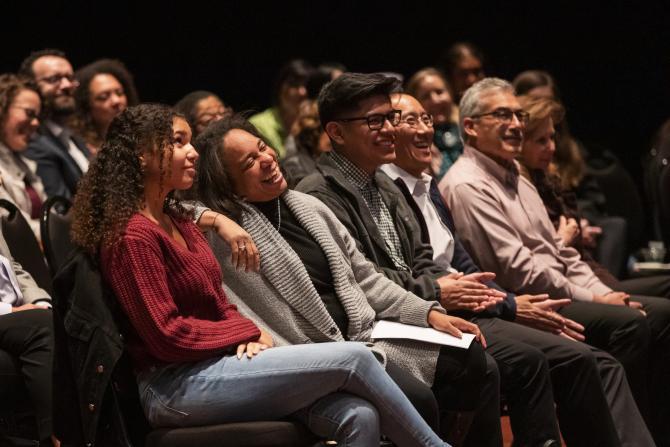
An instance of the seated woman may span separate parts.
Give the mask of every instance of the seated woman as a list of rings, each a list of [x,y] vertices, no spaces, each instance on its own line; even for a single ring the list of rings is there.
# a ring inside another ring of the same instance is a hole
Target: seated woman
[[[535,185],[564,245],[574,247],[602,282],[613,289],[635,294],[670,297],[670,275],[656,275],[620,281],[605,267],[594,260],[587,248],[583,234],[586,229],[578,223],[582,220],[577,204],[577,199],[573,191],[562,189],[560,176],[553,167],[553,158],[556,151],[557,141],[562,135],[557,136],[556,128],[563,120],[564,110],[561,104],[552,99],[544,97],[521,96],[518,101],[530,115],[526,126],[523,145],[519,160],[522,169],[521,173]]]
[[[76,71],[75,76],[80,84],[75,92],[76,110],[73,126],[84,139],[91,153],[95,155],[104,140],[108,128],[114,117],[115,117],[129,106],[137,105],[139,101],[132,76],[121,61],[109,59],[100,59]]]
[[[191,131],[185,119],[164,105],[141,105],[129,108],[112,121],[105,143],[82,182],[74,204],[73,238],[78,245],[99,258],[102,272],[133,327],[127,338],[127,348],[136,370],[141,402],[151,426],[198,426],[238,421],[269,420],[293,416],[300,417],[315,434],[352,446],[378,446],[380,430],[399,446],[441,446],[445,445],[422,419],[375,358],[361,343],[332,343],[327,346],[307,345],[274,348],[271,336],[239,313],[223,293],[221,271],[204,237],[173,196],[174,191],[192,186],[198,154],[190,143]]]
[[[223,118],[230,115],[233,111],[231,107],[225,105],[219,96],[210,91],[198,90],[187,94],[174,105],[176,111],[184,115],[192,130],[194,139],[212,122]]]
[[[0,75],[0,197],[13,202],[21,211],[26,220],[30,225],[38,240],[40,239],[39,222],[41,206],[46,197],[41,179],[36,175],[36,163],[22,155],[39,124],[38,118],[41,106],[40,97],[34,85],[27,80],[18,77],[12,74]]]
[[[589,174],[587,166],[588,151],[571,133],[567,120],[563,117],[560,121],[553,123],[560,138],[555,141],[555,151],[552,159],[551,168],[561,192],[572,197],[581,215],[581,219],[574,223],[567,221],[563,228],[564,240],[568,240],[578,235],[580,239],[579,244],[594,258],[616,276],[621,276],[627,256],[627,221],[622,217],[608,215],[606,211],[606,196],[593,175]],[[555,80],[548,72],[540,70],[527,70],[516,76],[513,82],[517,96],[549,98],[560,103],[560,92]],[[576,226],[580,227],[577,233]]]
[[[315,198],[289,189],[279,169],[275,151],[267,145],[253,125],[236,115],[213,124],[195,141],[200,155],[198,178],[198,197],[203,204],[215,212],[228,213],[250,234],[259,250],[261,262],[261,272],[236,274],[228,255],[228,246],[214,236],[210,241],[223,269],[230,298],[272,332],[276,339],[289,344],[328,342],[346,340],[371,343],[371,333],[376,321],[386,319],[421,327],[431,326],[459,337],[462,331],[480,334],[477,326],[459,318],[447,315],[437,302],[423,300],[390,281],[365,259],[347,230],[324,204]],[[381,340],[374,343],[374,350],[382,352],[387,361],[387,371],[434,428],[442,425],[443,438],[456,445],[467,432],[467,426],[480,406],[486,409],[487,416],[478,415],[477,424],[466,441],[470,445],[495,445],[499,430],[497,376],[485,378],[485,356],[479,343],[472,343],[469,349],[452,348],[408,340]],[[481,398],[485,381],[487,397]],[[439,402],[439,416],[435,396]]]
[[[439,157],[433,157],[440,162],[437,166],[431,168],[435,177],[438,182],[463,152],[463,143],[461,139],[458,122],[458,108],[453,102],[446,80],[436,68],[424,68],[411,76],[406,85],[406,93],[417,98],[423,107],[433,118],[434,137],[433,142],[439,151]]]

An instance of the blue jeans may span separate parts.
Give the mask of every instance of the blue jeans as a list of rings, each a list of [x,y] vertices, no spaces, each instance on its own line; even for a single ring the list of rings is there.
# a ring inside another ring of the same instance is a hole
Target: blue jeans
[[[229,356],[211,359],[197,363],[177,364],[141,373],[138,377],[140,395],[145,413],[152,426],[196,426],[239,421],[274,420],[294,415],[301,419],[316,435],[334,439],[343,446],[378,446],[380,430],[398,446],[446,446],[424,421],[401,391],[385,372],[375,357],[362,343],[342,342],[277,347],[262,352],[252,359]]]

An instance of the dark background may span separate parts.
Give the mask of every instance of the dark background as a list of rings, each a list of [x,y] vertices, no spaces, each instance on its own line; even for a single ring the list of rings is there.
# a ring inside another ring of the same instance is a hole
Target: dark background
[[[453,1],[357,2],[350,1],[302,2],[216,2],[144,3],[104,2],[3,2],[0,71],[14,71],[29,51],[52,46],[66,51],[75,68],[101,57],[121,58],[135,75],[141,100],[173,103],[192,89],[212,89],[237,110],[262,109],[268,105],[272,80],[283,61],[300,56],[316,64],[326,61],[340,61],[353,71],[398,71],[406,76],[425,66],[434,64],[440,52],[454,41],[469,40],[480,46],[487,56],[487,73],[511,79],[522,70],[535,68],[546,69],[554,75],[562,92],[573,133],[593,151],[608,147],[621,158],[638,182],[641,158],[649,148],[652,135],[664,120],[670,117],[670,29],[670,7],[667,3],[577,2],[469,2],[461,4]],[[8,13],[10,6],[21,11]]]

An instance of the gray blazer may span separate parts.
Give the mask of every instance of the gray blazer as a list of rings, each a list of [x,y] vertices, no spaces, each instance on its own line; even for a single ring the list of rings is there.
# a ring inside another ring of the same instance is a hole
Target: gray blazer
[[[322,248],[330,266],[336,293],[349,319],[347,339],[371,344],[382,359],[398,365],[429,385],[433,382],[439,346],[410,340],[380,341],[373,343],[370,337],[375,321],[385,319],[423,327],[427,327],[427,316],[430,310],[436,309],[444,312],[437,302],[423,300],[394,283],[376,270],[357,249],[355,242],[347,230],[324,204],[313,197],[289,190],[282,195],[282,206],[288,206],[298,221]],[[230,263],[230,247],[214,234],[210,234],[209,241],[223,270],[225,290],[230,301],[238,305],[240,311],[272,334],[277,344],[297,344],[340,341],[345,339],[327,311],[299,257],[265,217],[255,207],[243,204],[242,227],[251,235],[259,250],[261,258],[261,273],[237,272]]]
[[[23,269],[20,263],[16,262],[13,258],[4,238],[0,230],[0,254],[10,260],[13,270],[18,282],[19,287],[23,295],[23,302],[18,304],[36,303],[41,301],[45,301],[51,303],[51,299],[48,293],[37,285],[31,275]]]

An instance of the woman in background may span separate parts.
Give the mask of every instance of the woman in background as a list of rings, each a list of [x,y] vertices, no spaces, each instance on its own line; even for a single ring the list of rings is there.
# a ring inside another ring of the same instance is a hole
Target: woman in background
[[[39,222],[41,207],[46,198],[42,182],[36,173],[36,163],[22,155],[39,124],[38,118],[42,104],[36,86],[26,79],[20,78],[12,74],[0,75],[0,197],[9,200],[17,206],[30,226],[38,240],[40,239]]]
[[[209,91],[199,90],[187,94],[175,104],[175,110],[184,115],[192,130],[194,140],[210,123],[221,119],[232,114],[233,111],[231,107],[225,105],[221,98],[214,93]]]
[[[73,127],[85,141],[91,153],[95,155],[104,140],[111,121],[115,117],[129,106],[138,105],[138,97],[132,76],[121,61],[109,59],[100,59],[76,71],[75,76],[80,84],[75,92],[76,112]]]

